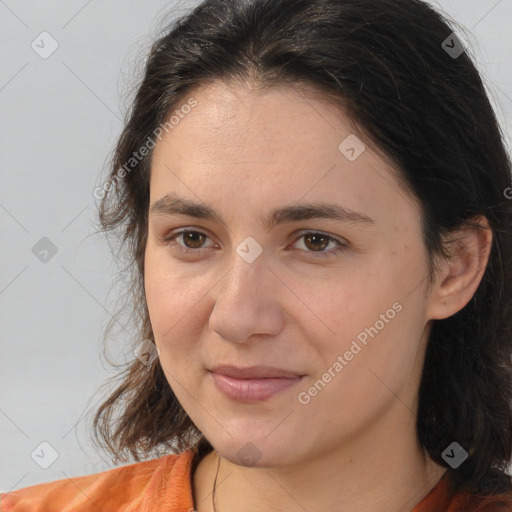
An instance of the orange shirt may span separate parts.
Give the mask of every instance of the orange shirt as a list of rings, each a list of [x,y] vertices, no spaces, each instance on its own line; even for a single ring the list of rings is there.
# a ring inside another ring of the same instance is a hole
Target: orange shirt
[[[0,512],[194,512],[191,471],[192,451],[186,451],[180,454],[170,454],[160,458],[128,465],[87,476],[73,477],[27,487],[7,493],[0,493]],[[512,512],[512,498],[508,495],[508,501],[501,501],[497,496],[478,507],[476,502],[466,495],[458,494],[450,500],[447,496],[448,479],[443,478],[436,486],[411,512]]]

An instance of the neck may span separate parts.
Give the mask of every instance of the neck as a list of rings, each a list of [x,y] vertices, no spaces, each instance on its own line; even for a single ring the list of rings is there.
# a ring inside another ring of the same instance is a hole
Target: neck
[[[248,467],[237,465],[222,457],[216,481],[215,498],[216,512],[233,512],[243,510],[247,512],[275,512],[285,510],[292,512],[303,512],[309,510],[325,512],[333,510],[367,512],[409,512],[431,491],[443,476],[445,469],[431,461],[421,450],[416,439],[414,415],[399,402],[394,402],[401,418],[397,424],[397,414],[390,414],[376,425],[372,425],[348,439],[340,440],[336,448],[323,453],[316,453],[299,464],[268,467]],[[198,512],[213,512],[212,491],[220,455],[214,450],[201,460],[194,475],[194,487],[195,505]]]

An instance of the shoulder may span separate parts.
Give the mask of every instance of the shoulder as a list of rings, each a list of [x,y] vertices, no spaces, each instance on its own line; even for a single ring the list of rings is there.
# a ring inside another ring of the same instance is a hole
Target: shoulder
[[[512,481],[510,475],[500,471],[492,469],[485,474],[478,483],[478,488],[471,492],[466,491],[458,494],[455,498],[456,508],[453,510],[467,510],[470,512],[512,512]]]
[[[412,512],[512,512],[512,490],[509,485],[501,487],[503,489],[490,489],[495,493],[485,495],[472,493],[466,490],[460,489],[457,491],[452,487],[448,472],[443,477],[425,498],[414,508]]]
[[[486,496],[478,496],[472,495],[460,500],[460,507],[453,510],[465,510],[477,512],[512,512],[512,490],[505,493]]]
[[[103,510],[111,512],[122,512],[150,510],[161,510],[154,505],[159,503],[160,497],[164,497],[163,502],[167,502],[173,498],[187,502],[191,495],[188,488],[191,452],[187,451],[180,454],[170,454],[159,458],[127,465],[91,475],[66,478],[0,494],[0,511],[5,512],[88,512],[92,510]]]

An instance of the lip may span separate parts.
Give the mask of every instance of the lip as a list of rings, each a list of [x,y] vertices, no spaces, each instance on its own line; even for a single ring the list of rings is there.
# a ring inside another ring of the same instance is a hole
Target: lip
[[[224,365],[215,367],[209,371],[215,385],[219,391],[229,398],[233,400],[246,403],[264,401],[281,392],[295,385],[301,381],[304,376],[286,370],[265,366],[256,366],[244,368],[240,368]]]
[[[230,365],[218,365],[209,370],[215,374],[219,374],[238,379],[251,379],[276,378],[295,378],[303,376],[295,372],[282,369],[276,367],[259,365],[260,366],[254,366],[242,368]]]

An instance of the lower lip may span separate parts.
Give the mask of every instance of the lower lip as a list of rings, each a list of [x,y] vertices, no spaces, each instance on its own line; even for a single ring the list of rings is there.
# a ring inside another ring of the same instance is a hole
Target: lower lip
[[[271,378],[249,379],[240,379],[210,372],[216,387],[227,397],[234,400],[242,402],[256,402],[266,400],[275,395],[295,385],[303,379],[299,375],[295,378]]]

